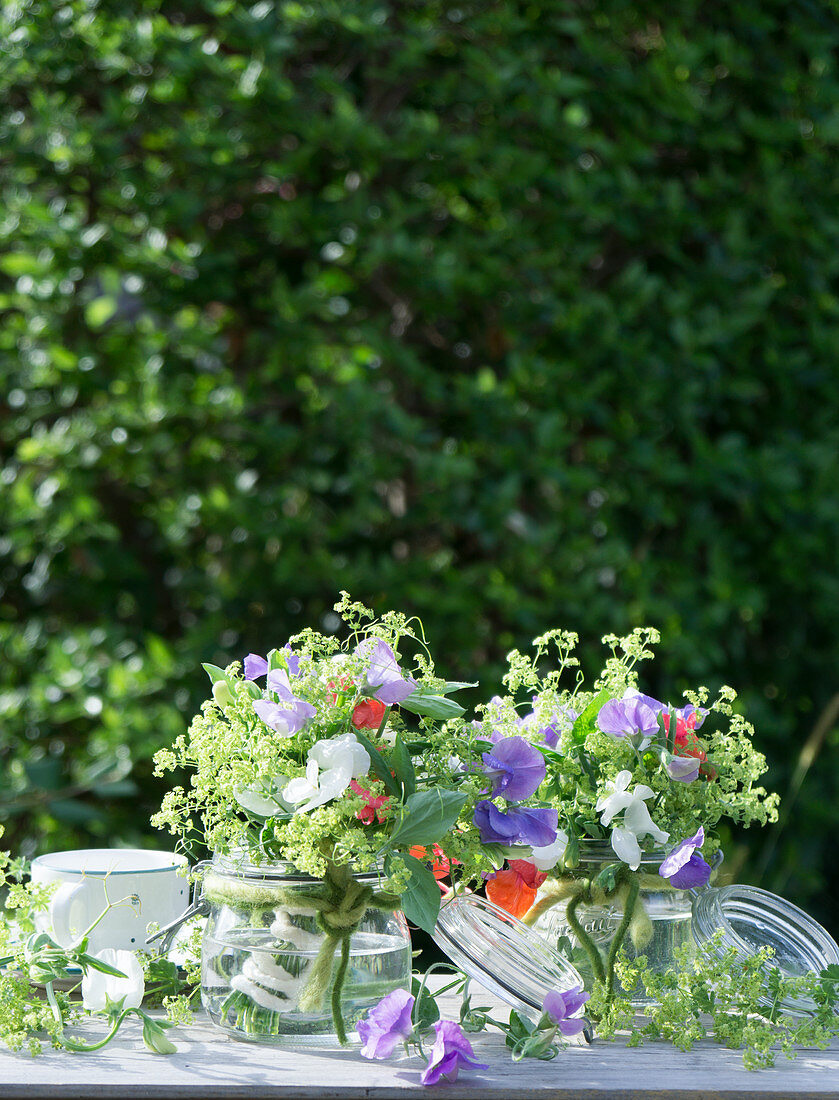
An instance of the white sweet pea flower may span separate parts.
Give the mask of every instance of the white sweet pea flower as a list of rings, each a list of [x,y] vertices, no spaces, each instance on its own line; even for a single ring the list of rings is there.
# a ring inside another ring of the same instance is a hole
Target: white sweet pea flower
[[[126,977],[119,977],[88,968],[82,978],[82,993],[84,1009],[99,1012],[105,1011],[109,1000],[116,1003],[122,1000],[122,1009],[136,1008],[141,1005],[144,993],[144,977],[141,965],[135,953],[127,950],[118,950],[111,948],[105,948],[92,955],[104,963],[121,971]]]
[[[669,838],[669,834],[656,826],[645,803],[654,793],[650,787],[643,784],[637,784],[631,793],[628,789],[632,776],[628,769],[619,773],[612,782],[605,784],[610,792],[600,797],[596,805],[596,810],[601,812],[601,824],[608,826],[616,815],[623,812],[623,825],[613,828],[611,841],[614,852],[634,870],[640,865],[641,851],[639,841],[650,835],[655,841],[664,844]]]
[[[368,773],[370,766],[370,756],[357,740],[352,733],[317,742],[308,752],[306,775],[291,780],[280,793],[283,801],[298,806],[294,813],[302,813],[325,804],[344,792],[353,778],[360,778]]]
[[[548,846],[534,847],[528,861],[534,864],[539,871],[546,871],[553,869],[563,856],[569,841],[568,835],[562,830],[557,830],[557,839]]]

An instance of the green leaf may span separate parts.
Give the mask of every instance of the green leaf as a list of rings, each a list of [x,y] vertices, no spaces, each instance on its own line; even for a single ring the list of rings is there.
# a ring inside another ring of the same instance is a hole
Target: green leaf
[[[89,327],[95,329],[101,328],[104,324],[112,318],[116,311],[117,307],[116,299],[108,296],[94,298],[85,308],[85,320]]]
[[[443,686],[436,690],[442,695],[446,695],[454,691],[477,687],[479,686],[479,682],[452,682],[446,681]]]
[[[408,885],[401,898],[402,908],[406,918],[413,924],[429,934],[433,934],[439,913],[441,895],[439,887],[430,869],[420,860],[406,854],[399,854],[410,873]],[[386,861],[386,870],[389,874],[390,857]]]
[[[205,671],[213,684],[219,681],[227,681],[227,677],[223,669],[213,664],[202,662],[201,666]]]
[[[74,957],[80,966],[98,971],[105,974],[121,978],[127,978],[125,972],[104,962],[100,959],[85,952],[74,952]]]
[[[408,848],[414,845],[428,845],[439,839],[455,824],[466,800],[466,795],[444,789],[436,789],[414,793],[407,800],[403,808],[403,815],[390,837],[388,845],[392,848]]]
[[[585,708],[574,722],[571,732],[573,740],[579,744],[584,742],[589,733],[597,729],[596,724],[597,715],[604,704],[610,697],[609,692],[603,688]]]
[[[145,1046],[153,1053],[166,1055],[176,1053],[177,1048],[165,1034],[164,1029],[173,1025],[167,1021],[155,1021],[143,1013],[143,1038]]]
[[[385,759],[368,738],[359,730],[355,728],[354,733],[357,740],[367,751],[371,761],[371,768],[379,779],[384,783],[390,794],[401,801],[403,794],[402,787],[393,776],[391,768]]]
[[[412,993],[415,999],[415,1003],[413,1011],[413,1020],[416,1030],[420,1031],[429,1027],[439,1020],[440,1014],[436,999],[429,989],[415,974],[412,978]]]
[[[400,736],[397,735],[392,759],[397,778],[402,785],[405,797],[413,795],[416,790],[416,782],[415,771],[410,754]]]
[[[427,695],[415,693],[399,704],[402,709],[418,715],[438,720],[445,720],[457,717],[465,713],[465,709],[456,702],[441,695]]]
[[[609,893],[615,889],[617,873],[621,870],[623,864],[615,862],[609,864],[600,871],[594,879],[594,883],[600,887],[604,892]]]

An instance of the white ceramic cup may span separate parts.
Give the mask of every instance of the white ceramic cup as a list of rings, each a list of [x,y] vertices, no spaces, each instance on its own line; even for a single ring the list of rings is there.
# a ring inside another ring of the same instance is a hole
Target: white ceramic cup
[[[104,948],[144,950],[148,925],[153,922],[161,927],[176,919],[189,905],[189,879],[180,870],[188,864],[186,857],[167,852],[136,849],[84,849],[42,855],[31,861],[32,882],[59,885],[51,900],[49,911],[38,916],[36,927],[51,934],[61,946],[68,947],[75,943],[97,919],[110,902],[114,905],[89,933],[88,951],[97,952]]]

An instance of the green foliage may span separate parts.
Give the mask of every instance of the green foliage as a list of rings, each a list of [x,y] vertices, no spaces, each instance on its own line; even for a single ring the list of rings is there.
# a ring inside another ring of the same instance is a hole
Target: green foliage
[[[3,372],[0,465],[5,529],[0,534],[0,796],[11,849],[137,839],[159,794],[148,759],[183,730],[203,691],[198,661],[225,665],[315,622],[329,630],[335,589],[347,587],[377,606],[407,606],[424,618],[443,668],[494,690],[504,654],[557,620],[579,628],[588,653],[602,632],[653,621],[665,637],[657,679],[642,687],[735,680],[781,791],[810,728],[836,689],[839,501],[835,492],[839,236],[836,171],[839,21],[833,4],[752,0],[709,13],[702,3],[559,2],[321,0],[317,3],[127,0],[16,1],[0,13],[0,360]],[[814,769],[763,882],[830,918],[827,838],[839,824],[830,767]],[[833,722],[821,750],[835,760],[839,736]]]
[[[598,1036],[611,1039],[618,1027],[630,1029],[629,1045],[637,1046],[647,1038],[668,1040],[685,1052],[706,1036],[732,1049],[742,1049],[745,1068],[755,1069],[773,1065],[779,1048],[788,1058],[794,1058],[799,1047],[826,1048],[839,1031],[839,974],[833,965],[821,973],[785,974],[773,963],[774,953],[768,946],[747,957],[734,948],[721,947],[721,932],[709,944],[694,953],[686,946],[678,950],[675,965],[660,974],[647,970],[645,957],[630,963],[624,954],[618,957],[618,969],[621,982],[631,989],[639,978],[654,1002],[646,1008],[646,1023],[632,1024],[633,1010],[626,1001],[612,1004],[598,1027]],[[596,991],[589,1006],[596,1012],[603,1009],[603,990]]]

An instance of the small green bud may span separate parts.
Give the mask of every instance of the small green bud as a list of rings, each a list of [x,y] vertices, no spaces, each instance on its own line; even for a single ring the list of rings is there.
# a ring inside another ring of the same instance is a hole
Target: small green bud
[[[572,837],[568,843],[561,861],[562,868],[566,870],[571,870],[579,867],[580,857],[579,841],[576,838]]]
[[[218,680],[213,684],[212,693],[214,700],[221,708],[229,705],[233,702],[233,697],[226,680]]]

